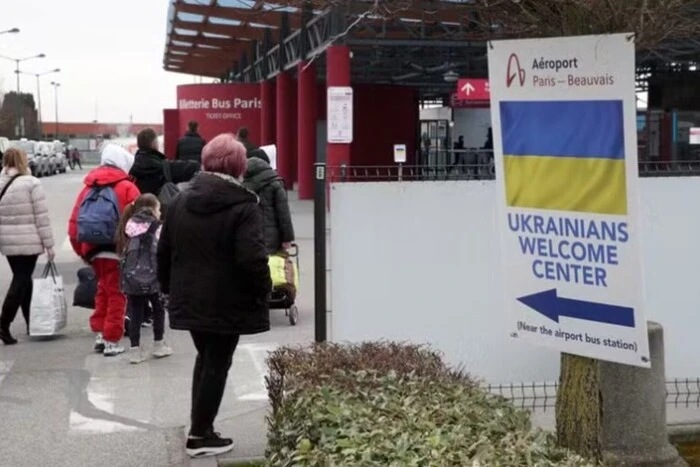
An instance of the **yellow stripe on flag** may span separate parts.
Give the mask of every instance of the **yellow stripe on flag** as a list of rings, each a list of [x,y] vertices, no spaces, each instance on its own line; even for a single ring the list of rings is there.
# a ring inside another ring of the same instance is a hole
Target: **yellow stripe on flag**
[[[540,156],[511,156],[505,155],[504,164],[507,206],[514,207],[620,215],[627,214],[625,161],[612,159]]]

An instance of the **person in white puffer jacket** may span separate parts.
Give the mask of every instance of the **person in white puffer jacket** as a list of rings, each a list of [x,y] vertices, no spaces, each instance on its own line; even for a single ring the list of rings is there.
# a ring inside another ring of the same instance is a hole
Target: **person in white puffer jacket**
[[[5,193],[0,200],[0,253],[7,257],[13,276],[11,283],[4,301],[0,315],[0,340],[6,345],[16,344],[17,340],[10,334],[10,326],[21,308],[29,332],[29,312],[32,294],[32,278],[39,255],[45,252],[51,261],[54,257],[54,240],[44,191],[40,181],[31,175],[28,165],[26,153],[20,149],[12,148],[7,150],[3,156],[3,169],[0,175],[0,193]]]

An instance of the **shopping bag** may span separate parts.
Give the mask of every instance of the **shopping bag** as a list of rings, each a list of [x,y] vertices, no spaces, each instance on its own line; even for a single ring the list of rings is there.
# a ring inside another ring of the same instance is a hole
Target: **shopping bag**
[[[66,327],[67,321],[67,305],[62,277],[59,275],[55,265],[52,261],[49,261],[46,266],[43,272],[42,277],[33,281],[33,290],[30,311],[30,336],[53,336]]]
[[[270,255],[268,262],[273,288],[283,288],[287,290],[293,301],[298,291],[299,279],[298,269],[295,262],[289,255],[283,254]]]
[[[77,270],[78,284],[75,289],[73,299],[73,306],[90,309],[95,309],[95,298],[97,291],[97,280],[93,268],[88,266]]]

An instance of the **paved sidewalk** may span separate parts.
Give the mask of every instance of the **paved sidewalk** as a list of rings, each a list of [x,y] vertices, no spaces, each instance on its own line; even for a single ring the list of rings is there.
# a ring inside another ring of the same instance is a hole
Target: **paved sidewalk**
[[[23,333],[23,320],[19,316],[12,330],[21,341],[17,346],[0,346],[0,467],[108,465],[112,467],[156,467],[212,465],[213,460],[190,462],[184,454],[184,439],[190,405],[190,384],[195,351],[187,333],[167,331],[176,354],[163,360],[152,360],[137,366],[130,366],[125,355],[111,359],[92,353],[93,337],[88,326],[89,310],[70,308],[69,326],[61,337],[52,340],[30,341]],[[265,360],[267,352],[281,345],[310,342],[313,334],[313,272],[312,203],[293,201],[292,206],[301,257],[300,323],[292,328],[281,310],[271,312],[272,330],[268,333],[243,338],[236,352],[227,390],[220,412],[216,429],[224,435],[234,437],[237,447],[229,458],[249,458],[263,455],[266,443],[265,417],[268,405],[263,380],[266,371]],[[67,248],[62,236],[67,220],[65,212],[79,186],[74,183],[79,174],[68,175],[64,179],[52,177],[46,184],[57,242],[60,246],[57,259],[59,268],[66,281],[66,292],[70,301],[75,285],[75,272],[81,265]],[[9,269],[4,261],[0,261],[0,294],[4,294],[8,285]],[[142,333],[145,344],[150,346],[152,333],[147,329]]]

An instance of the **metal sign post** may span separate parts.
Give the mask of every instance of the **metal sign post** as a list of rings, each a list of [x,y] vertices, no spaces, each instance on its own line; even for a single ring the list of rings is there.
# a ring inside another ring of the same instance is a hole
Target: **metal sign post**
[[[326,320],[327,308],[327,293],[326,288],[327,284],[326,259],[326,209],[327,205],[326,198],[326,163],[320,162],[314,164],[314,273],[315,295],[315,310],[314,314],[315,322],[315,342],[325,342],[327,338],[327,324]]]
[[[403,164],[405,164],[407,160],[407,148],[405,144],[394,144],[394,162],[398,164],[398,181],[402,181],[403,177]]]

